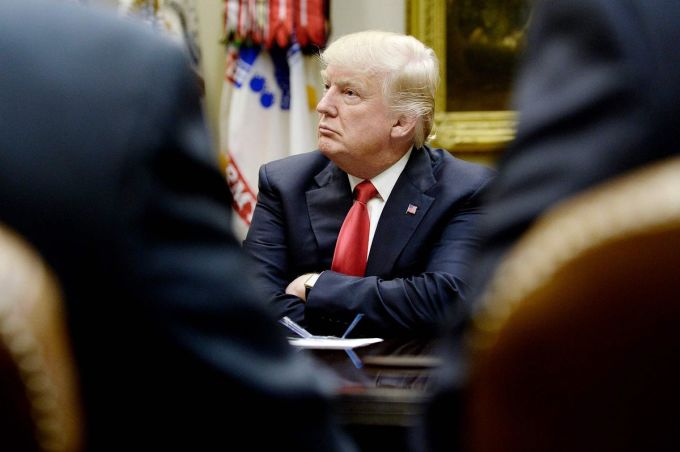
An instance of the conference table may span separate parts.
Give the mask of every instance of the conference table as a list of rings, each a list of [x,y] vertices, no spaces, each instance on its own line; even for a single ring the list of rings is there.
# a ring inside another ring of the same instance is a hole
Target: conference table
[[[430,338],[398,338],[348,350],[309,350],[323,368],[329,368],[338,381],[336,397],[337,408],[341,421],[363,451],[380,450],[398,451],[407,450],[410,433],[420,419],[424,405],[430,393],[433,373],[441,363],[440,359],[435,353],[436,341]]]

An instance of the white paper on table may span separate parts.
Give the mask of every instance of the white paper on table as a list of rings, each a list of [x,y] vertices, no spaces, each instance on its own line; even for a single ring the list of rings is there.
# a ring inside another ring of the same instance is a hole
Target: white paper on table
[[[315,336],[304,338],[289,338],[289,343],[294,346],[302,348],[315,349],[351,349],[364,346],[383,341],[383,338],[352,338],[352,339],[333,337]]]

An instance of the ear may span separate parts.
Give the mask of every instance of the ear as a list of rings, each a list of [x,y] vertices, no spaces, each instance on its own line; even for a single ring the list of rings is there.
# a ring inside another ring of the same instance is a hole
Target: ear
[[[393,124],[391,131],[391,138],[404,138],[413,135],[417,121],[417,117],[414,115],[404,115],[402,114],[397,117]]]

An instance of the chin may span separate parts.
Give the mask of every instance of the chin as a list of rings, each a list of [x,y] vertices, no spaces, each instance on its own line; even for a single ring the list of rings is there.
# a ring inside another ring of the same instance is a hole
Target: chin
[[[333,156],[338,154],[338,149],[330,143],[323,141],[319,141],[318,146],[318,148],[323,155],[329,158]]]

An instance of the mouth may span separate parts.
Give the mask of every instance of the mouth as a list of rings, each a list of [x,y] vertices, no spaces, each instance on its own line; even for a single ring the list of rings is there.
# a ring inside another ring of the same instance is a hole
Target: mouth
[[[319,135],[326,135],[338,134],[335,130],[324,125],[320,124],[318,127]]]

